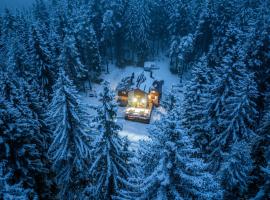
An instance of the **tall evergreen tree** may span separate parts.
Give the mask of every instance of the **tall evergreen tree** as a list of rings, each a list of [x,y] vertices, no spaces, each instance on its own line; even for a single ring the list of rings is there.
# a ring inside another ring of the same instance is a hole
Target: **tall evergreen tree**
[[[209,99],[210,92],[208,87],[212,80],[211,69],[207,65],[207,58],[202,56],[202,59],[194,66],[193,71],[193,78],[186,86],[183,105],[184,115],[183,113],[182,123],[185,128],[187,128],[187,132],[193,139],[195,147],[200,148],[203,157],[209,149],[210,138],[210,134],[207,128],[208,122],[207,115],[204,111]]]
[[[24,189],[21,183],[19,183],[11,185],[9,182],[10,176],[12,176],[12,173],[10,173],[6,172],[6,169],[5,162],[0,162],[0,185],[1,183],[0,190],[0,198],[6,200],[22,200],[29,199],[35,197],[33,194],[30,193],[33,192],[29,189]]]
[[[248,190],[248,185],[251,180],[250,175],[252,168],[251,149],[249,144],[245,142],[240,142],[234,144],[230,152],[224,155],[226,161],[222,164],[220,172],[221,179],[221,183],[225,190],[224,195],[224,199],[233,199],[246,198],[246,193]]]
[[[8,181],[11,185],[18,184],[22,184],[23,188],[32,190],[37,193],[40,186],[37,177],[46,176],[47,170],[45,163],[42,157],[41,146],[42,142],[40,136],[40,125],[36,117],[34,112],[30,109],[28,100],[26,98],[22,84],[26,84],[23,80],[13,75],[1,74],[1,116],[1,121],[0,137],[1,159],[5,164],[5,169],[8,175]],[[47,183],[43,185],[48,186]],[[37,194],[41,196],[43,194]]]
[[[129,192],[123,192],[122,195],[128,199],[133,199],[137,192],[137,199],[188,199],[192,198],[197,199],[212,199],[221,198],[222,194],[222,190],[220,189],[218,184],[214,179],[212,175],[206,171],[206,166],[203,161],[196,157],[197,150],[193,148],[190,137],[183,132],[179,127],[176,113],[174,110],[169,112],[167,116],[162,118],[162,120],[156,124],[156,127],[152,130],[151,135],[157,144],[156,144],[152,150],[158,153],[158,161],[156,166],[149,176],[145,177],[138,177],[142,180],[137,182],[133,187],[133,191]],[[133,184],[131,180],[130,184]]]
[[[93,181],[92,185],[85,191],[86,195],[91,199],[113,199],[117,194],[123,186],[123,182],[130,174],[128,163],[129,161],[129,153],[127,149],[125,140],[118,135],[121,126],[115,122],[115,119],[117,114],[116,105],[114,101],[114,97],[107,84],[105,84],[103,91],[100,98],[102,105],[97,108],[97,116],[95,120],[97,124],[97,135],[95,141],[92,143],[93,149],[92,153],[94,158],[93,163],[91,167],[89,172],[91,177]]]
[[[69,26],[69,28],[66,33],[63,43],[61,47],[61,53],[59,59],[59,66],[65,66],[65,71],[66,69],[67,73],[71,78],[74,82],[76,86],[81,86],[81,83],[87,78],[88,72],[86,68],[83,64],[81,60],[80,54],[78,49],[78,45],[75,37],[73,32],[71,31]]]
[[[138,57],[138,61],[141,65],[142,64],[146,58],[148,54],[149,46],[149,31],[148,33],[150,23],[148,6],[145,0],[131,0],[128,5],[126,13],[126,19],[125,23],[126,31],[126,38],[130,47],[130,48]],[[134,57],[133,60],[134,62]]]
[[[77,43],[78,51],[80,58],[81,61],[87,71],[86,75],[89,80],[90,81],[94,80],[100,75],[101,71],[101,58],[99,49],[99,45],[96,34],[95,30],[93,28],[92,23],[89,18],[90,14],[90,12],[86,6],[81,6],[76,13],[75,10],[73,14],[74,22],[74,35],[76,39]],[[78,15],[77,12],[81,13],[81,15]]]
[[[91,136],[87,131],[87,117],[84,106],[80,102],[78,94],[75,88],[63,69],[60,69],[58,80],[54,86],[54,93],[52,101],[49,107],[48,120],[53,128],[52,129],[53,133],[52,140],[48,153],[53,163],[53,169],[55,169],[57,174],[57,180],[60,190],[61,197],[65,197],[67,199],[73,199],[77,197],[82,190],[87,179],[86,167],[90,154],[90,144]]]
[[[49,50],[49,45],[48,45],[46,40],[42,34],[38,29],[36,26],[33,26],[31,30],[30,44],[31,44],[30,48],[30,52],[32,64],[33,71],[38,75],[38,79],[42,88],[43,88],[44,94],[48,98],[52,91],[54,73],[53,71],[51,61],[52,56],[50,51]]]
[[[213,159],[214,163],[213,167],[218,169],[222,158],[222,152],[229,151],[231,146],[238,141],[248,141],[255,136],[254,131],[254,126],[257,114],[255,100],[257,94],[257,90],[253,75],[248,70],[242,60],[241,56],[237,59],[235,58],[236,52],[236,48],[232,52],[233,56],[229,55],[225,57],[223,63],[224,63],[223,68],[217,69],[221,74],[220,79],[211,91],[215,94],[215,97],[208,103],[209,127],[212,133],[211,138],[212,153],[210,154]]]
[[[184,36],[191,32],[193,28],[192,19],[192,12],[191,7],[189,1],[183,0],[179,0],[181,1],[176,1],[174,5],[173,4],[173,8],[172,13],[171,11],[169,15],[170,21],[168,28],[171,36]]]

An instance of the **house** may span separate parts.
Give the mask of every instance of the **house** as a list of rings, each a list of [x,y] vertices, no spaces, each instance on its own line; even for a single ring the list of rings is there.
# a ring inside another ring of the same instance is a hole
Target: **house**
[[[125,119],[129,120],[138,121],[146,123],[149,123],[150,121],[152,109],[153,104],[149,100],[149,98],[148,93],[138,88],[131,90],[128,93],[128,103],[125,114]]]
[[[116,89],[117,91],[117,99],[120,106],[126,106],[125,119],[129,120],[142,122],[145,123],[149,123],[150,121],[153,106],[159,106],[162,93],[162,88],[164,81],[153,80],[152,78],[147,75],[150,74],[144,71],[135,77],[134,73],[129,77],[123,78],[119,84]],[[134,78],[135,80],[137,80],[133,83]]]

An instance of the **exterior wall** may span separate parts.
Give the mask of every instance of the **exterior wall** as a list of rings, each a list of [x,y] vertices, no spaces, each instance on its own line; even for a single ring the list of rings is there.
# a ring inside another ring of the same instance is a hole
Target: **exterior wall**
[[[143,92],[145,91],[137,90],[133,90],[128,93],[128,106],[133,107],[141,107],[146,108],[148,105],[148,97],[147,93]],[[137,100],[138,101],[134,101],[135,97]],[[142,101],[143,99],[144,101],[144,102]]]

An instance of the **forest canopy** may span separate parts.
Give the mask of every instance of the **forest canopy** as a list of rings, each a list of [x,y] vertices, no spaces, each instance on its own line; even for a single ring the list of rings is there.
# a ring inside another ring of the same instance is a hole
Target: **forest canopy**
[[[162,199],[248,199],[259,200],[270,199],[270,2],[265,0],[66,0],[36,0],[29,9],[12,11],[6,8],[0,18],[0,199],[8,200],[41,199],[143,199],[147,200]],[[123,69],[127,66],[135,66],[142,67],[145,62],[163,56],[168,57],[170,73],[180,76],[178,86],[162,97],[161,106],[166,111],[161,118],[149,126],[149,140],[138,142],[136,149],[132,148],[128,139],[119,135],[121,127],[117,120],[117,105],[115,101],[115,93],[103,76],[113,70],[112,66]],[[91,91],[95,85],[102,85],[101,94],[97,97],[99,104],[84,105],[81,95]],[[182,82],[184,74],[190,74],[188,81]],[[93,112],[88,112],[90,106]]]

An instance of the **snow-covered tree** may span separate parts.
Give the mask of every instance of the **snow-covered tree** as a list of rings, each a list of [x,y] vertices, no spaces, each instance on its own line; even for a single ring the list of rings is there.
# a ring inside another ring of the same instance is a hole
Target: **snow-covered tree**
[[[93,148],[92,154],[94,159],[90,168],[89,172],[92,180],[92,184],[86,189],[85,194],[88,198],[93,199],[111,199],[117,194],[119,190],[123,188],[123,182],[130,175],[129,168],[129,152],[126,147],[126,143],[124,139],[120,137],[118,133],[121,129],[121,126],[116,122],[117,108],[116,110],[117,105],[114,101],[114,96],[110,90],[108,85],[105,83],[104,87],[103,92],[100,97],[101,106],[97,107],[97,115],[95,119],[96,123],[96,127],[97,135],[95,140],[92,144]]]
[[[174,2],[173,0],[149,0],[149,11],[150,9],[149,15],[151,19],[150,21],[149,30],[150,39],[153,43],[153,45],[151,45],[151,51],[154,56],[157,55],[162,52],[165,48],[166,43],[167,43],[169,32],[168,28],[170,19],[169,16],[169,12],[171,9]]]
[[[176,111],[171,111],[160,120],[150,132],[151,136],[155,143],[154,147],[152,151],[156,152],[157,166],[149,173],[151,174],[145,177],[140,176],[137,181],[130,181],[128,185],[133,185],[131,192],[126,191],[121,193],[122,196],[128,199],[134,199],[133,195],[137,195],[135,198],[140,199],[214,199],[221,198],[222,194],[222,191],[212,175],[208,172],[206,170],[207,165],[200,159],[196,158],[197,150],[193,148],[191,139],[179,126],[178,115]]]
[[[103,16],[102,24],[101,25],[102,35],[101,42],[104,49],[105,50],[103,50],[106,57],[109,57],[106,59],[110,59],[113,60],[113,46],[114,36],[116,29],[116,25],[114,21],[114,14],[113,10],[106,10],[106,11]]]
[[[91,135],[87,130],[87,118],[86,109],[80,101],[80,97],[75,88],[63,69],[60,69],[59,76],[54,88],[53,98],[49,107],[48,120],[53,128],[52,142],[47,152],[53,163],[53,167],[56,171],[58,184],[60,189],[61,196],[67,199],[74,199],[84,187],[83,182],[87,180],[87,172],[86,168],[90,157],[90,147]]]
[[[4,38],[6,39],[2,38],[3,42],[1,46],[2,61],[1,62],[3,67],[8,68],[19,75],[21,77],[25,77],[29,76],[30,66],[29,58],[28,53],[28,26],[29,26],[28,22],[25,18],[24,16],[18,15],[16,17],[16,27],[14,31],[12,33],[12,37]]]
[[[4,200],[23,200],[31,198],[36,199],[36,197],[30,189],[24,189],[21,183],[11,184],[9,183],[10,177],[11,175],[12,177],[12,173],[8,173],[6,169],[5,162],[0,162],[0,198]]]
[[[75,9],[75,10],[72,16],[73,16],[74,31],[74,35],[76,39],[77,43],[78,50],[80,57],[82,63],[87,71],[87,78],[91,81],[97,79],[101,72],[101,58],[99,49],[99,45],[96,34],[95,30],[93,28],[91,20],[89,18],[90,12],[85,5],[79,8],[81,9]],[[79,11],[80,15],[77,14]]]
[[[183,90],[179,87],[174,87],[176,88],[172,88],[169,92],[164,94],[161,100],[161,104],[164,109],[168,112],[173,109],[177,106],[178,106],[179,102],[181,102],[180,94],[182,91]]]
[[[15,32],[16,26],[17,25],[15,17],[11,12],[11,11],[7,9],[6,8],[3,16],[2,19],[2,36],[5,41],[9,41],[9,38],[12,37]]]
[[[251,149],[249,144],[245,142],[240,142],[234,144],[230,152],[225,154],[225,161],[222,165],[220,171],[221,184],[222,184],[225,190],[224,197],[226,199],[236,199],[240,197],[244,198],[244,194],[248,189],[248,185],[251,179],[250,177],[250,173],[252,169]]]
[[[10,174],[8,181],[13,184],[17,184],[21,183],[25,189],[31,189],[36,190],[41,189],[39,184],[43,180],[36,180],[40,177],[46,178],[48,168],[46,166],[44,157],[42,157],[42,150],[44,153],[43,143],[40,130],[40,125],[35,113],[30,107],[30,103],[27,98],[23,88],[25,83],[23,80],[10,74],[8,76],[5,74],[1,74],[1,89],[0,94],[1,98],[0,121],[1,125],[0,132],[0,145],[1,151],[0,156],[2,161],[6,163],[6,169],[8,174]],[[50,184],[43,182],[43,187]]]
[[[254,169],[252,173],[252,174],[254,178],[252,184],[258,186],[258,188],[256,192],[257,193],[252,196],[254,196],[253,200],[260,200],[269,198],[270,194],[270,170],[270,152],[269,148],[270,144],[270,99],[269,86],[265,95],[265,106],[263,115],[260,126],[257,131],[259,138],[256,142],[254,146],[252,154],[253,154],[254,165]]]
[[[30,43],[30,55],[32,67],[34,71],[38,75],[38,79],[42,88],[43,88],[44,94],[48,98],[51,93],[52,93],[53,79],[54,75],[53,68],[51,62],[51,58],[52,56],[50,51],[49,50],[49,46],[46,41],[46,40],[42,34],[38,29],[36,26],[33,26],[31,30],[31,35],[29,43]]]
[[[207,4],[203,9],[199,16],[199,20],[198,24],[196,28],[196,31],[194,35],[194,50],[197,54],[206,53],[208,51],[213,39],[213,30],[215,21],[215,17],[211,3],[207,2]]]
[[[241,50],[238,49],[238,57],[235,49],[231,51],[233,56],[229,55],[224,58],[222,68],[218,68],[217,71],[220,75],[216,82],[211,89],[213,95],[211,100],[208,104],[208,108],[207,112],[209,117],[209,130],[211,130],[211,152],[210,157],[213,162],[213,167],[217,170],[222,159],[222,152],[229,151],[231,146],[236,142],[241,141],[249,141],[257,135],[254,132],[254,127],[257,117],[257,113],[255,100],[257,95],[257,90],[253,75],[246,67],[241,56]]]
[[[234,141],[248,140],[255,136],[253,129],[256,122],[256,117],[257,115],[255,99],[257,95],[257,90],[256,85],[254,81],[250,75],[249,80],[245,82],[241,82],[241,87],[243,87],[243,90],[238,91],[237,95],[228,97],[227,102],[226,100],[226,105],[220,117],[220,125],[222,126],[223,132],[218,135],[217,139],[220,144],[225,146],[229,144],[233,144]]]
[[[194,145],[202,151],[204,155],[209,147],[210,137],[210,133],[207,127],[208,122],[206,113],[203,112],[208,102],[209,96],[209,92],[208,87],[210,83],[211,79],[211,70],[207,65],[207,58],[204,56],[194,67],[192,72],[193,76],[192,80],[186,85],[183,106],[183,111],[184,109],[182,120],[181,119],[183,126],[187,129],[187,133],[193,138]]]
[[[170,20],[168,28],[171,36],[182,36],[180,37],[187,35],[192,31],[193,26],[192,21],[193,23],[192,16],[192,12],[190,2],[186,0],[179,0],[181,1],[176,1],[173,5],[173,7],[170,13],[169,14],[169,18]]]
[[[145,0],[131,0],[128,5],[126,13],[125,21],[126,33],[126,38],[129,44],[132,51],[137,54],[139,63],[143,63],[148,53],[149,47],[149,35],[148,31],[150,22],[149,15],[149,10],[147,4]]]
[[[44,0],[35,0],[35,3],[33,5],[33,14],[36,20],[42,23],[46,24],[46,26],[50,25],[48,24],[49,22],[49,13],[47,9],[47,5]],[[47,27],[45,27],[47,28],[49,27]]]
[[[74,35],[75,34],[70,31],[68,31],[65,36],[64,39],[61,49],[61,53],[59,59],[59,66],[64,66],[67,73],[77,86],[79,86],[82,81],[86,79],[88,76],[88,72],[86,68],[83,64],[81,60],[77,44],[76,39]]]
[[[171,44],[169,52],[170,62],[170,68],[171,72],[176,73],[180,76],[181,80],[180,80],[182,83],[182,79],[183,73],[189,69],[189,66],[188,66],[193,59],[193,35],[191,34],[186,35],[188,36],[184,36],[180,38],[178,37],[174,37],[171,43]]]

